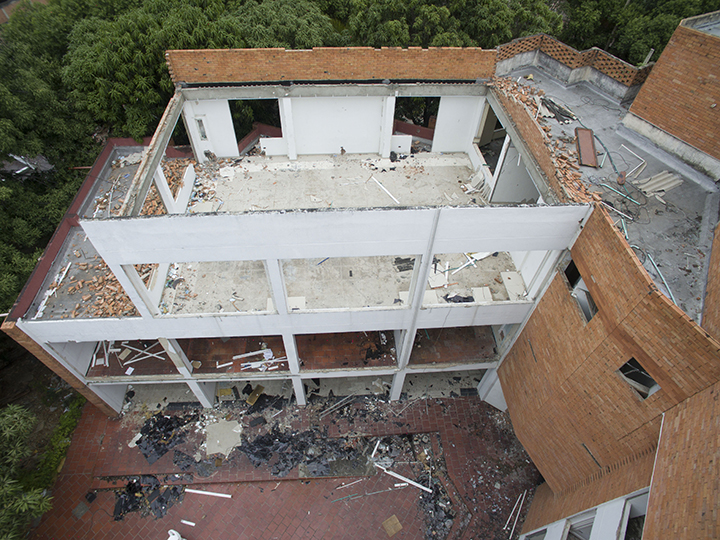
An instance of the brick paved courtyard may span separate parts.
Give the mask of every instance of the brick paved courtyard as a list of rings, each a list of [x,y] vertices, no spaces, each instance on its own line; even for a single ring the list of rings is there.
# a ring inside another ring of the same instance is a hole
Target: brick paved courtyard
[[[441,532],[428,525],[428,516],[421,503],[424,492],[411,486],[395,488],[399,480],[384,474],[354,477],[306,478],[298,474],[297,467],[282,479],[274,477],[267,466],[254,467],[245,455],[235,449],[211,476],[187,478],[173,461],[172,450],[150,466],[137,448],[127,447],[138,427],[127,419],[109,419],[90,405],[86,405],[65,462],[55,485],[53,508],[32,532],[33,539],[166,539],[171,528],[187,539],[288,539],[293,538],[362,539],[389,538],[382,524],[394,514],[403,528],[392,537],[400,539],[436,538]],[[426,434],[436,454],[442,457],[445,465],[435,473],[448,495],[455,515],[448,539],[508,539],[510,531],[502,529],[518,496],[528,489],[530,495],[541,478],[514,435],[507,416],[474,397],[420,400],[412,404],[384,404],[384,410],[360,398],[351,408],[351,415],[326,415],[321,421],[310,411],[288,406],[274,417],[278,422],[291,413],[293,432],[312,429],[327,433],[327,437]],[[114,521],[115,489],[122,489],[131,475],[156,475],[163,482],[232,495],[231,499],[188,493],[160,519],[129,512],[121,521]],[[244,430],[243,439],[270,431],[272,423]],[[413,468],[399,463],[392,469],[412,478]],[[518,535],[529,502],[527,498],[514,537]],[[98,496],[90,503],[85,497],[90,491]],[[181,520],[193,522],[195,526],[181,524]],[[375,415],[364,414],[371,407]],[[386,421],[376,421],[379,413]]]

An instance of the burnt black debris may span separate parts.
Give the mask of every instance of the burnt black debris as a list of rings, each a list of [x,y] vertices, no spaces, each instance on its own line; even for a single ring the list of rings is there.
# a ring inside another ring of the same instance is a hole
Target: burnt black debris
[[[452,295],[447,294],[442,297],[446,302],[453,303],[465,303],[474,302],[474,298],[472,295],[464,296],[456,293]]]
[[[302,463],[309,476],[327,476],[331,474],[333,462],[358,460],[365,456],[367,448],[367,443],[364,439],[332,438],[327,438],[327,434],[315,431],[291,432],[282,432],[275,427],[271,432],[258,436],[251,441],[245,441],[238,449],[247,456],[250,462],[256,467],[269,466],[271,474],[278,477],[284,477],[293,469]]]
[[[153,464],[171,449],[181,443],[185,441],[186,433],[182,429],[187,423],[198,419],[198,414],[189,414],[181,416],[168,416],[158,413],[147,420],[141,429],[141,437],[137,442],[137,446],[147,460],[149,464]]]
[[[413,269],[415,259],[410,257],[406,258],[396,257],[394,260],[394,266],[398,272],[402,272],[409,271]]]
[[[126,514],[133,512],[140,512],[143,517],[152,515],[157,519],[163,518],[167,513],[168,509],[178,502],[182,501],[184,494],[184,488],[180,486],[175,486],[163,488],[155,476],[144,475],[140,477],[131,477],[124,489],[115,491],[116,499],[113,518],[116,522],[122,520]]]
[[[451,506],[451,502],[444,489],[441,483],[437,478],[432,478],[432,493],[423,492],[420,496],[419,504],[423,511],[425,526],[425,538],[429,540],[434,539],[444,540],[448,537],[456,516]],[[417,477],[415,481],[423,485],[427,486],[429,481],[428,475],[424,473]]]
[[[197,461],[192,457],[178,450],[174,450],[173,463],[185,472],[193,471],[194,470],[197,475],[205,478],[213,475],[220,467],[223,463],[217,464],[217,460],[213,459],[209,459]]]

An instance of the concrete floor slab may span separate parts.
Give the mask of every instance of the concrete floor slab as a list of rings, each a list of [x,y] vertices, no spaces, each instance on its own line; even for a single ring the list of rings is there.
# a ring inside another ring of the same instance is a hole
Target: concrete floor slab
[[[474,174],[467,154],[443,154],[419,153],[395,162],[373,155],[300,156],[296,162],[279,157],[247,156],[238,163],[228,161],[218,172],[198,169],[198,188],[213,190],[213,196],[205,201],[218,201],[215,205],[194,206],[188,211],[192,213],[207,211],[238,212],[261,210],[294,209],[437,206],[477,204],[477,199],[464,193],[460,186],[467,183]]]

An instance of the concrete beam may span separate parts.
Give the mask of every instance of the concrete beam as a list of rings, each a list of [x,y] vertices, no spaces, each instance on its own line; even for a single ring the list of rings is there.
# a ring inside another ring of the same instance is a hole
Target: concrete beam
[[[371,96],[422,97],[464,96],[485,96],[488,92],[488,87],[483,83],[449,83],[445,84],[423,83],[401,83],[379,84],[293,84],[288,86],[278,85],[261,85],[208,88],[183,88],[181,92],[186,100],[225,99],[237,100],[260,99],[272,99],[304,97],[356,97]]]
[[[178,89],[167,106],[150,143],[147,153],[134,177],[120,212],[121,215],[139,216],[156,170],[165,154],[165,150],[172,135],[176,123],[181,114],[184,98]]]

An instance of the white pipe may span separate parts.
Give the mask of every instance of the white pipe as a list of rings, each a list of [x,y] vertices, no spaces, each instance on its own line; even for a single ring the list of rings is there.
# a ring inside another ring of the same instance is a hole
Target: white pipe
[[[197,490],[189,488],[185,488],[185,492],[190,493],[207,495],[219,497],[224,498],[232,498],[232,495],[223,493],[212,492],[212,491]]]
[[[403,476],[388,470],[381,466],[377,464],[374,465],[383,471],[383,472],[400,480],[414,486],[427,492],[432,493],[432,490]]]
[[[373,175],[372,179],[382,190],[394,200],[396,204],[400,204],[400,202],[382,185]]]
[[[523,506],[527,490],[523,493],[523,497],[517,512],[513,526],[513,527],[510,534],[509,539],[512,539],[517,522],[521,512],[522,506]]]

